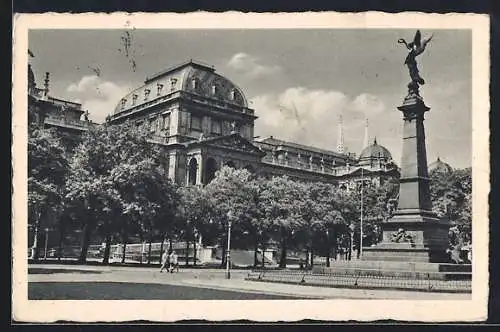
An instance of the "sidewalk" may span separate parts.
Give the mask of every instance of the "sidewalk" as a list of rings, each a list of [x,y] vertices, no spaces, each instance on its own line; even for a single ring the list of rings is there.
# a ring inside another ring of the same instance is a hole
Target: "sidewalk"
[[[138,268],[110,266],[72,266],[50,265],[29,265],[30,270],[37,269],[48,270],[52,273],[40,274],[28,274],[28,282],[115,282],[138,283],[149,283],[171,285],[176,285],[234,291],[282,295],[292,295],[312,299],[391,299],[434,300],[471,300],[471,294],[432,293],[428,292],[360,289],[352,289],[308,286],[249,281],[243,280],[249,271],[239,270],[231,270],[231,279],[226,279],[225,270],[215,269],[181,269],[179,273],[161,273],[155,268]]]

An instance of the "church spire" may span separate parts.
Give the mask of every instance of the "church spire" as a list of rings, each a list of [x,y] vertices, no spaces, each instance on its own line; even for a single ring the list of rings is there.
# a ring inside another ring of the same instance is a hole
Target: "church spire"
[[[368,118],[365,118],[365,129],[364,134],[363,149],[367,147],[369,144],[368,127]]]
[[[337,148],[337,152],[341,154],[344,154],[345,152],[344,145],[343,126],[342,119],[342,115],[340,115],[339,118],[338,131]]]

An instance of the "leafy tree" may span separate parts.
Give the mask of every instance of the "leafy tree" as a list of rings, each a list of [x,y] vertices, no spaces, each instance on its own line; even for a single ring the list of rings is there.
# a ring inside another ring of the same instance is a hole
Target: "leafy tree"
[[[206,186],[207,194],[211,201],[211,206],[213,206],[213,218],[221,231],[220,234],[224,234],[227,239],[228,230],[228,222],[232,221],[232,231],[236,234],[242,234],[244,231],[243,225],[254,217],[255,205],[255,196],[254,187],[250,185],[252,174],[245,169],[236,169],[225,166],[216,172],[215,178]],[[225,264],[225,244],[224,237],[219,237],[223,250],[222,264]]]
[[[317,182],[305,183],[301,184],[304,194],[299,202],[300,206],[300,213],[304,223],[298,233],[304,234],[305,244],[310,260],[307,264],[311,267],[314,265],[313,260],[315,249],[323,249],[327,257],[327,264],[329,265],[331,232],[333,237],[333,244],[336,248],[338,226],[344,222],[340,209],[340,205],[335,194],[336,189],[331,184]]]
[[[265,202],[262,195],[266,187],[267,181],[261,177],[254,177],[251,181],[247,183],[249,193],[252,197],[252,200],[249,205],[250,211],[248,218],[244,219],[242,223],[243,228],[252,240],[251,240],[254,244],[254,266],[258,266],[258,250],[261,249],[261,263],[262,269],[265,265],[265,252],[270,240],[270,232],[272,224],[271,220],[266,218],[265,207]]]
[[[148,142],[147,134],[126,123],[124,125],[102,126],[91,128],[77,147],[70,164],[69,180],[67,184],[67,203],[78,209],[84,231],[79,262],[85,262],[88,248],[92,234],[97,229],[103,231],[106,244],[105,261],[109,258],[109,247],[112,236],[116,234],[120,236],[124,246],[122,260],[125,260],[126,244],[130,235],[146,234],[151,241],[154,225],[165,215],[171,214],[174,190],[171,183],[165,179],[163,157],[159,147]]]
[[[178,188],[180,202],[178,206],[178,220],[180,221],[178,233],[183,235],[184,239],[186,242],[186,250],[189,251],[189,244],[192,240],[194,248],[194,265],[196,265],[196,244],[199,235],[204,239],[209,239],[211,234],[210,217],[212,213],[212,202],[209,198],[206,189],[200,186],[190,185]],[[186,255],[186,265],[189,265],[189,255]]]
[[[453,224],[457,224],[465,234],[463,235],[470,239],[471,225],[472,218],[471,213],[472,183],[472,179],[471,168],[457,169],[448,172],[438,169],[430,172],[430,186],[432,206],[433,210],[438,216],[447,218]]]
[[[301,226],[304,223],[300,213],[300,205],[296,203],[304,196],[304,187],[297,182],[291,180],[285,176],[283,177],[274,177],[266,182],[266,184],[261,194],[261,198],[264,209],[264,215],[266,220],[270,222],[269,230],[273,237],[279,242],[281,250],[279,265],[282,269],[286,267],[287,248],[291,239],[294,234]]]
[[[49,215],[55,219],[60,215],[65,179],[68,169],[68,161],[66,157],[66,152],[56,134],[53,130],[40,128],[36,126],[30,126],[28,136],[28,199],[29,223],[32,227],[34,231],[33,249],[32,256],[33,259],[38,259],[39,253],[38,245],[42,220],[44,220],[47,228],[51,221]]]
[[[147,151],[151,146],[146,145],[144,150],[145,156],[142,160],[138,160],[134,163],[130,163],[125,159],[111,171],[109,179],[109,185],[119,194],[121,204],[122,220],[129,223],[123,223],[121,228],[123,239],[123,243],[126,244],[127,240],[126,236],[134,229],[129,226],[134,226],[137,228],[131,234],[138,233],[139,237],[143,239],[147,239],[148,244],[148,262],[150,262],[151,248],[151,244],[156,234],[155,229],[161,228],[159,224],[167,221],[173,215],[176,202],[176,189],[165,173],[164,168],[152,155],[154,150]]]

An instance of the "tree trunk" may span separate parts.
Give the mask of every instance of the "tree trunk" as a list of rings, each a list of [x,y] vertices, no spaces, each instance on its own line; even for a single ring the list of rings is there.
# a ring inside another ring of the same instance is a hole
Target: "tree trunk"
[[[161,238],[160,249],[160,259],[159,261],[161,265],[161,257],[163,254],[163,242],[166,240],[163,238]]]
[[[190,245],[189,247],[189,242],[186,238],[186,244],[185,253],[186,257],[185,258],[185,265],[186,267],[189,266],[189,253]]]
[[[352,250],[352,242],[354,242],[350,239],[349,238],[348,245],[349,245],[348,250],[347,259],[350,260],[351,260]]]
[[[287,247],[286,239],[285,237],[282,241],[281,246],[281,255],[279,265],[280,268],[286,268],[287,249]]]
[[[126,260],[126,248],[128,240],[128,231],[126,222],[123,226],[122,231],[123,250],[122,254],[121,263],[124,264]]]
[[[169,251],[170,253],[173,249],[173,245],[172,240],[173,239],[169,238]]]
[[[109,263],[110,252],[111,246],[111,234],[108,232],[105,239],[105,248],[103,256],[103,264],[104,264],[108,265]]]
[[[59,239],[57,257],[57,259],[60,263],[64,245],[65,227],[65,223],[66,221],[61,219],[59,225]]]
[[[122,244],[122,248],[123,252],[122,250],[121,264],[124,264],[126,259],[126,244],[124,241]]]
[[[126,259],[126,250],[127,242],[128,238],[127,240],[127,235],[125,234],[123,234],[123,250],[122,254],[121,263],[124,264]]]
[[[312,269],[314,265],[314,249],[313,245],[311,245],[310,256],[310,268]]]
[[[151,264],[151,260],[152,244],[152,236],[149,237],[148,249],[148,253],[147,264],[149,265]]]
[[[161,239],[160,250],[159,262],[161,265],[162,261],[161,263],[161,258],[163,254],[164,241],[165,239],[163,235]]]
[[[226,248],[223,244],[222,246],[222,250],[221,265],[221,266],[219,267],[224,268],[226,264]]]
[[[40,235],[38,222],[35,223],[34,235],[34,239],[32,247],[32,253],[31,258],[35,261],[37,261],[39,257],[39,250],[38,245],[40,238],[39,240]]]
[[[360,238],[358,242],[357,249],[357,251],[356,256],[358,260],[360,258],[361,250],[362,250],[361,247],[361,235],[360,233]]]
[[[254,257],[254,261],[253,265],[255,268],[258,264],[258,240],[255,241]]]
[[[327,237],[326,246],[326,267],[330,267],[330,248],[328,239]]]
[[[261,267],[264,268],[265,268],[265,255],[266,247],[264,246],[263,245],[262,252]]]
[[[193,245],[193,265],[196,266],[197,254],[197,244],[196,246],[197,242],[196,235],[195,233],[193,237],[194,238]]]
[[[38,217],[35,222],[34,227],[33,241],[31,258],[35,261],[37,261],[39,257],[39,252],[40,234],[41,216],[42,212],[38,213]]]
[[[333,228],[333,238],[332,249],[333,253],[332,254],[335,261],[337,258],[337,248],[338,244],[337,237],[337,232],[335,228]]]
[[[89,245],[90,243],[90,239],[92,231],[92,226],[88,221],[85,225],[84,229],[82,242],[80,256],[78,260],[78,263],[82,264],[86,263],[87,254]]]

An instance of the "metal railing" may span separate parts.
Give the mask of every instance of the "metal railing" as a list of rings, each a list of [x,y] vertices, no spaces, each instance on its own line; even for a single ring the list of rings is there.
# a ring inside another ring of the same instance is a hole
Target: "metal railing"
[[[396,276],[364,275],[361,271],[349,273],[337,273],[319,274],[308,271],[277,271],[255,270],[247,274],[246,280],[255,281],[271,282],[326,287],[356,288],[363,289],[383,289],[406,290],[434,292],[465,293],[472,293],[471,279],[448,280],[434,279],[429,272],[423,277],[416,278]]]

